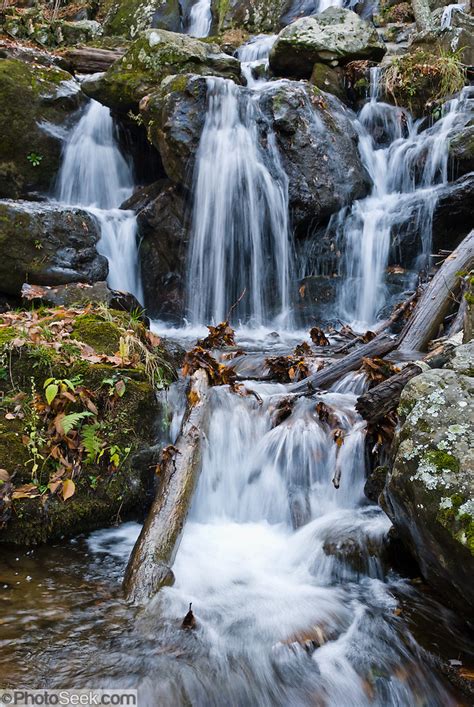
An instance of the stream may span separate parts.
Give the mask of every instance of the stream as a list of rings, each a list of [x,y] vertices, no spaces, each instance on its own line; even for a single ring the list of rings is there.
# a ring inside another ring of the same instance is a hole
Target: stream
[[[152,324],[156,332],[179,339],[186,348],[207,323],[222,321],[243,290],[248,294],[234,311],[238,347],[248,353],[237,361],[256,396],[240,397],[224,386],[212,389],[200,477],[173,569],[177,581],[140,609],[126,604],[121,595],[123,572],[141,526],[131,522],[47,547],[6,553],[0,566],[1,606],[0,671],[13,686],[32,684],[38,687],[138,687],[141,705],[246,706],[446,706],[461,704],[427,649],[450,661],[464,660],[469,651],[459,619],[436,601],[418,577],[404,577],[394,568],[393,551],[386,539],[391,524],[381,509],[363,495],[367,469],[364,422],[355,411],[355,401],[368,385],[363,374],[350,374],[325,392],[297,399],[285,416],[279,415],[279,404],[288,393],[283,384],[254,381],[265,374],[265,356],[285,353],[308,336],[293,317],[291,288],[297,264],[288,218],[288,185],[271,132],[263,152],[254,127],[259,118],[258,96],[268,85],[266,79],[253,79],[253,69],[267,58],[273,38],[262,37],[238,52],[248,76],[249,90],[218,78],[208,78],[209,106],[196,164],[191,245],[188,263],[188,328],[172,329],[161,321]],[[360,149],[374,186],[370,195],[333,216],[328,227],[347,243],[336,315],[362,330],[375,322],[388,299],[385,276],[391,234],[414,199],[426,229],[421,236],[417,268],[425,266],[431,245],[429,225],[438,186],[447,180],[446,136],[454,121],[467,121],[468,93],[446,106],[443,118],[427,130],[401,110],[378,102],[376,73],[370,98],[355,121],[360,138]],[[88,209],[101,226],[100,250],[109,260],[109,285],[132,292],[142,301],[135,214],[118,208],[134,189],[132,169],[119,149],[110,112],[92,100],[68,140],[54,199]],[[176,439],[184,398],[177,388],[168,393],[170,443]],[[209,31],[209,3],[197,2],[189,33],[201,36]],[[332,428],[315,413],[318,402],[325,403],[343,436],[344,444],[336,444]],[[179,628],[191,602],[199,627],[195,632]],[[412,180],[414,157],[430,149],[423,174]],[[332,481],[340,474],[339,489]]]

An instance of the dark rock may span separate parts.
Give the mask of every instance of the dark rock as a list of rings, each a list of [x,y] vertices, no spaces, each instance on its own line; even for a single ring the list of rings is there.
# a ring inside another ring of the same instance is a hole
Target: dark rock
[[[384,466],[379,466],[369,471],[364,487],[364,492],[367,498],[377,504],[380,495],[384,488],[386,479],[388,472],[388,468]]]
[[[265,91],[260,100],[260,104],[275,132],[283,166],[289,179],[289,196],[292,222],[297,232],[305,235],[309,225],[313,227],[353,200],[364,197],[370,191],[370,180],[361,160],[358,149],[358,137],[350,118],[350,113],[338,99],[309,85],[298,82],[279,82]]]
[[[378,61],[382,59],[386,51],[373,26],[363,20],[354,12],[340,8],[331,7],[314,17],[305,17],[297,20],[281,31],[270,53],[270,67],[277,75],[298,78],[310,78],[314,64],[318,62],[343,64],[353,60],[368,59]]]
[[[184,311],[184,276],[188,237],[187,211],[185,197],[181,190],[165,179],[160,185],[161,189],[159,195],[140,211],[137,216],[139,233],[142,239],[140,250],[142,281],[147,312],[152,317],[168,317],[180,321]]]
[[[176,183],[191,186],[194,167],[194,162],[206,116],[207,96],[207,81],[204,77],[189,75],[167,77],[158,90],[146,97],[140,104],[140,112],[147,127],[150,140],[159,151],[167,176]]]
[[[310,82],[312,84],[321,90],[334,95],[341,100],[347,99],[344,83],[344,76],[342,70],[338,67],[332,67],[326,64],[320,63],[316,63],[313,68]]]
[[[70,75],[57,67],[38,65],[16,59],[2,59],[0,63],[0,191],[0,197],[13,198],[27,197],[31,192],[48,190],[59,169],[61,159],[62,141],[77,109],[82,104],[84,97]]]
[[[107,260],[95,251],[99,236],[96,223],[90,215],[84,211],[73,208],[66,209],[52,204],[38,204],[22,201],[0,201],[0,249],[2,253],[0,264],[0,287],[5,294],[19,295],[24,281],[41,285],[54,285],[80,281],[90,283],[105,279],[108,271]]]
[[[142,98],[157,89],[167,76],[185,73],[191,73],[206,76],[215,75],[240,81],[240,64],[237,59],[221,52],[217,45],[201,41],[188,36],[156,29],[144,32],[131,45],[124,56],[110,67],[105,74],[87,79],[82,84],[82,89],[87,95],[116,110],[124,112],[136,110]]]
[[[97,282],[93,284],[81,283],[71,283],[54,287],[24,284],[21,292],[22,298],[28,302],[34,302],[53,307],[61,306],[68,307],[75,305],[102,304],[119,311],[142,313],[142,308],[139,302],[131,293],[112,290],[108,287],[106,282]],[[139,319],[148,325],[149,321],[144,314],[140,314]]]
[[[449,139],[449,149],[450,169],[456,179],[470,172],[474,172],[474,121]]]

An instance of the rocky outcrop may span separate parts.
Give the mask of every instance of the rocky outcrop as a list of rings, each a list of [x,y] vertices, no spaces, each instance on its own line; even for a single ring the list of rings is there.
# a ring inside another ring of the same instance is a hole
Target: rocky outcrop
[[[356,13],[344,9],[331,7],[315,17],[305,17],[295,21],[281,31],[270,54],[270,66],[276,75],[298,78],[310,78],[314,64],[318,62],[334,64],[343,64],[353,60],[368,59],[378,61],[382,59],[385,53],[385,47],[380,40],[374,27],[360,18]]]
[[[427,32],[421,32],[414,35],[411,40],[409,47],[410,51],[422,50],[427,52],[440,51],[444,52],[448,56],[456,53],[460,61],[467,66],[472,66],[474,63],[474,18],[469,14],[458,10],[452,13],[451,20],[451,25],[449,28],[441,29],[441,20],[444,8],[439,8],[433,12],[433,16],[434,30]]]
[[[23,198],[34,192],[48,190],[59,169],[63,138],[68,125],[73,119],[74,114],[84,99],[77,84],[73,82],[71,75],[57,67],[41,65],[16,59],[2,59],[0,65],[0,198]]]
[[[472,376],[474,357],[474,343],[459,347],[451,365],[455,370],[432,370],[413,378],[407,385],[402,394],[399,410],[401,426],[395,442],[393,467],[388,477],[385,493],[385,508],[396,528],[416,558],[424,577],[451,602],[467,611],[474,609],[474,588],[472,582],[474,566],[474,380]]]
[[[3,14],[3,22],[0,17],[0,30],[11,37],[20,40],[29,40],[40,46],[46,47],[69,46],[80,43],[97,40],[102,34],[102,27],[99,22],[85,18],[79,19],[53,19],[45,17],[40,6],[27,8],[19,12],[15,6],[4,7]]]
[[[451,170],[455,177],[460,177],[470,172],[474,171],[474,119],[472,123],[456,134],[449,140],[449,157]]]
[[[103,23],[105,35],[118,35],[133,39],[142,31],[152,28],[164,29],[173,32],[180,32],[182,28],[181,9],[179,0],[101,0],[98,16]]]
[[[189,227],[186,201],[183,192],[169,181],[163,180],[159,185],[159,193],[138,211],[137,218],[139,232],[141,239],[140,251],[142,282],[147,312],[152,318],[167,317],[179,322],[184,312],[184,279]]]
[[[283,166],[289,180],[289,198],[292,222],[297,232],[304,236],[309,227],[314,227],[344,205],[367,194],[370,188],[370,180],[362,164],[357,146],[358,138],[347,110],[338,99],[309,85],[295,82],[280,82],[262,93],[260,105],[275,132]]]
[[[207,83],[205,78],[192,75],[166,77],[158,90],[146,97],[140,104],[140,111],[147,129],[149,139],[159,151],[167,176],[176,183],[191,186],[195,157],[206,116],[207,94]]]
[[[0,261],[0,287],[2,292],[11,295],[19,295],[24,282],[51,285],[80,281],[88,283],[106,279],[108,270],[107,259],[97,253],[96,246],[99,239],[99,233],[95,221],[84,211],[72,208],[68,209],[51,204],[40,204],[22,201],[0,201],[0,250],[2,254]]]
[[[158,88],[165,77],[178,74],[191,73],[205,76],[214,75],[240,80],[240,65],[237,59],[222,53],[217,45],[205,42],[183,35],[160,30],[148,30],[132,43],[125,55],[111,66],[105,74],[85,80],[81,86],[86,94],[104,104],[118,111],[136,110],[141,99]]]

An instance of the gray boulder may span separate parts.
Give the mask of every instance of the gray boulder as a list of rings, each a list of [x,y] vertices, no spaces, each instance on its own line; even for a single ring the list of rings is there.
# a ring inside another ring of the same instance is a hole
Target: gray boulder
[[[19,295],[25,282],[42,285],[56,285],[79,281],[89,283],[106,279],[108,268],[107,259],[97,253],[96,246],[99,239],[99,234],[96,223],[88,213],[79,209],[62,207],[51,204],[4,200],[0,202],[0,251],[2,255],[0,262],[0,287],[2,292],[11,295]]]
[[[328,63],[335,65],[363,59],[381,61],[386,51],[374,27],[352,11],[340,8],[330,7],[317,16],[305,17],[297,20],[282,30],[270,54],[270,68],[278,75],[299,78],[310,78],[314,64],[318,62]]]
[[[456,370],[432,370],[413,378],[404,389],[400,402],[399,413],[401,425],[394,447],[395,454],[393,467],[388,477],[385,493],[385,508],[395,527],[416,558],[424,577],[451,602],[464,610],[474,609],[474,586],[472,579],[474,568],[474,379],[465,373],[473,370],[473,343],[461,347],[454,357]]]
[[[221,31],[236,28],[240,28],[254,34],[278,31],[281,25],[281,15],[286,4],[285,0],[227,0],[223,3],[222,0],[212,0],[212,10],[218,30]]]

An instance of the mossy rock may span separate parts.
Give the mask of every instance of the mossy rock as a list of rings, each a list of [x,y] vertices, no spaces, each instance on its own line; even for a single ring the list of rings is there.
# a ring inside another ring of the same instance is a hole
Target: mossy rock
[[[89,345],[98,353],[113,355],[119,350],[120,340],[122,333],[119,327],[114,323],[110,321],[104,321],[92,314],[85,314],[77,317],[75,321],[72,333],[73,337]]]
[[[279,30],[282,12],[288,4],[286,0],[212,0],[211,7],[216,26],[219,32],[234,29],[242,29],[252,34],[265,33],[271,33]]]
[[[83,91],[89,96],[118,111],[136,110],[142,98],[158,88],[165,77],[178,74],[189,73],[207,76],[219,76],[240,81],[240,64],[237,59],[222,53],[217,45],[209,44],[187,36],[156,29],[144,32],[133,42],[124,56],[113,64],[103,75],[85,80],[82,85]]]
[[[13,59],[0,59],[0,133],[2,137],[0,141],[0,198],[19,198],[35,191],[45,192],[49,189],[59,169],[61,158],[62,142],[49,127],[65,127],[84,100],[80,92],[62,90],[64,82],[72,82],[72,76],[61,69],[51,66],[44,66]]]
[[[474,378],[464,374],[473,367],[472,346],[462,346],[465,355],[455,356],[455,370],[433,370],[415,377],[406,386],[401,397],[399,413],[402,424],[394,444],[394,463],[385,488],[385,508],[396,528],[415,556],[426,579],[456,605],[474,607],[474,592],[472,582],[474,561]]]

